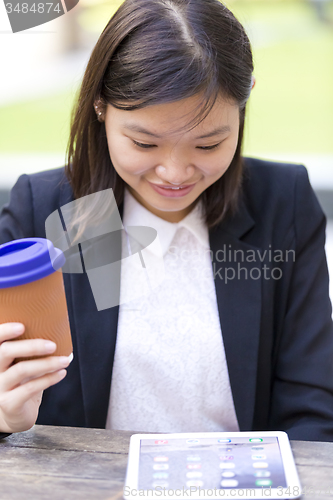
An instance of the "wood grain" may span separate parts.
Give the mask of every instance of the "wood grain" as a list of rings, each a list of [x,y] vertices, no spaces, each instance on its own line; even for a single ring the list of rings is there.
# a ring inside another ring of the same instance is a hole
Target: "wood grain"
[[[130,436],[134,432],[65,427],[37,426],[28,431],[12,435],[0,441],[0,500],[121,500],[126,471]],[[304,500],[333,500],[333,443],[324,443],[295,441],[291,443],[302,486],[305,491]]]

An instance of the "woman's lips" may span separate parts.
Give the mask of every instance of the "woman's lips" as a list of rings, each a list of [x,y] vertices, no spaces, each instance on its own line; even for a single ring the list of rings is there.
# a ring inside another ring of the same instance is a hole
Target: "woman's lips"
[[[189,185],[185,187],[181,187],[178,189],[172,189],[171,186],[166,187],[159,185],[151,183],[147,181],[157,193],[161,194],[162,196],[175,198],[182,197],[186,195],[193,189],[196,184],[196,183]]]

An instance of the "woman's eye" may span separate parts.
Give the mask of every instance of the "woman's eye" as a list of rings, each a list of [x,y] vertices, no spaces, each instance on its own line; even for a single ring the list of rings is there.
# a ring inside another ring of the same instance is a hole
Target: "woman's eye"
[[[216,145],[203,147],[198,147],[198,149],[207,150],[211,150],[217,148],[221,143],[221,142],[217,144]]]
[[[154,145],[145,144],[137,142],[138,141],[133,140],[133,143],[137,146],[141,148],[147,148],[145,149],[155,147]]]
[[[155,145],[151,145],[138,142],[134,140],[133,141],[134,145],[141,148],[146,149],[157,147]],[[217,148],[221,143],[221,142],[219,143],[211,146],[201,147],[197,147],[198,149],[205,150],[212,150]]]

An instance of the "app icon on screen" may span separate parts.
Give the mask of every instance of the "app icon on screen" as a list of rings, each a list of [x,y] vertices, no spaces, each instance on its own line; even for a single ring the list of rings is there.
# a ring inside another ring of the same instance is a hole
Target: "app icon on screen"
[[[249,441],[253,443],[259,443],[263,441],[263,439],[261,438],[250,438]]]
[[[235,468],[235,463],[233,462],[223,462],[219,464],[219,467],[222,469],[228,469]]]
[[[221,481],[221,486],[224,487],[231,487],[231,488],[239,486],[238,485],[238,481],[233,479],[226,479]]]
[[[201,469],[201,464],[199,463],[194,463],[192,464],[187,464],[187,468],[190,469]]]
[[[154,459],[155,462],[167,462],[169,459],[169,457],[165,456],[155,456]]]
[[[153,473],[153,478],[158,479],[167,479],[168,477],[168,473],[164,472],[157,472]]]
[[[189,480],[191,481],[187,481],[186,484],[187,487],[202,487],[204,483],[202,482],[204,481],[198,480]]]
[[[265,460],[267,458],[266,455],[262,454],[263,455],[256,454],[254,455],[252,455],[252,459],[255,460],[260,460],[258,459]]]
[[[255,477],[270,477],[271,475],[270,471],[266,471],[265,470],[261,471],[256,471],[254,474]]]
[[[268,467],[268,463],[266,462],[254,462],[253,465],[254,468],[266,468]]]
[[[156,440],[155,443],[157,445],[168,444],[168,440]]]
[[[258,481],[257,479],[255,483],[256,485],[257,486],[262,486],[267,487],[272,485],[272,480],[268,479],[258,479]]]
[[[231,439],[218,439],[218,443],[230,443],[231,441]]]
[[[232,471],[226,471],[222,472],[221,476],[225,478],[231,478],[235,476],[236,474]]]
[[[187,478],[200,478],[202,477],[202,473],[201,472],[193,471],[191,472],[187,472],[186,475]]]
[[[153,467],[154,470],[167,470],[169,469],[169,465],[167,464],[154,464]]]

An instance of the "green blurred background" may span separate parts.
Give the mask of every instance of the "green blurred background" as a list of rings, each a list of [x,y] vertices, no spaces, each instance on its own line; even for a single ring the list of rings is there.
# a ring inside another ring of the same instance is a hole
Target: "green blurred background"
[[[226,0],[226,4],[245,26],[252,42],[255,61],[255,74],[257,83],[249,102],[244,154],[264,156],[308,154],[313,155],[333,155],[333,2],[323,2],[326,19],[320,19],[314,2],[303,0]],[[70,113],[76,87],[42,97],[0,104],[0,153],[63,153],[66,149]],[[76,9],[75,20],[81,38],[96,39],[115,10],[122,2],[114,1],[82,0]]]
[[[328,218],[326,249],[331,277],[333,274],[333,0],[225,0],[226,5],[231,9],[246,28],[252,44],[255,62],[255,74],[257,82],[249,102],[245,134],[244,155],[304,163],[308,170],[311,183]],[[9,199],[9,192],[19,175],[62,166],[64,162],[69,130],[69,121],[72,105],[92,49],[107,22],[122,2],[118,0],[80,0],[79,4],[67,14],[44,25],[16,34],[11,32],[4,6],[0,1],[0,209]],[[333,298],[333,279],[329,290]]]

